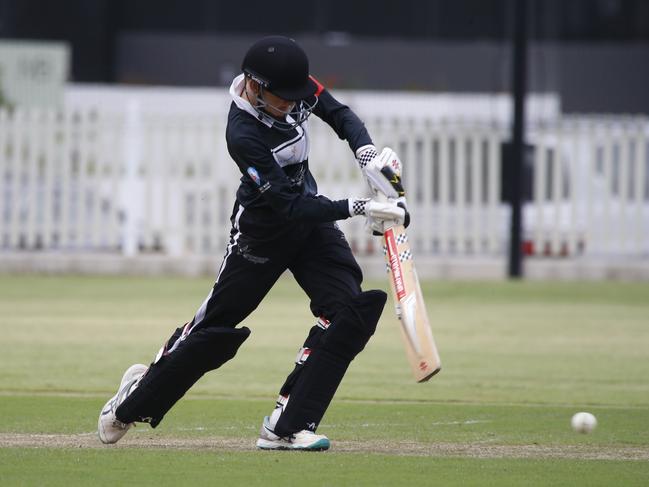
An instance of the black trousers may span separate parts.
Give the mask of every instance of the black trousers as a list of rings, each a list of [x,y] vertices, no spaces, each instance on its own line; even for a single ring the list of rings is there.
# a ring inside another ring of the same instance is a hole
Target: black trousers
[[[214,286],[185,331],[211,326],[224,327],[235,327],[254,311],[281,275],[288,269],[309,298],[311,311],[315,317],[323,316],[332,321],[343,303],[361,292],[362,273],[342,232],[334,222],[320,223],[275,223],[270,212],[246,210],[237,203],[234,207],[230,240]],[[172,345],[182,329],[178,329],[167,346]]]
[[[310,307],[314,316],[322,316],[333,322],[339,314],[344,321],[345,311],[354,297],[361,294],[362,273],[343,234],[334,223],[309,224],[305,223],[281,224],[273,223],[272,216],[259,211],[247,211],[239,205],[235,205],[232,221],[232,231],[226,253],[213,288],[192,320],[176,330],[164,346],[135,391],[121,404],[116,412],[117,417],[124,421],[149,421],[154,428],[166,413],[205,372],[217,368],[232,357],[248,335],[247,327],[237,329],[240,334],[227,334],[255,309],[283,272],[289,269],[310,299]],[[315,421],[319,422],[342,376],[322,386],[327,392],[318,407]],[[299,379],[303,364],[297,363],[280,390],[284,394],[289,394]],[[323,330],[314,324],[308,334],[303,346],[310,348],[318,345]],[[301,425],[289,425],[290,433],[305,428]],[[302,412],[298,401],[297,413]]]

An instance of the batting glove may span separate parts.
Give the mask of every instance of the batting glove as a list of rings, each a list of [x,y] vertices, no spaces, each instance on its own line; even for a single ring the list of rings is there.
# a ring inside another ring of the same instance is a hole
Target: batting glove
[[[377,152],[375,146],[371,145],[367,145],[360,148],[356,151],[356,157],[359,165],[370,187],[375,195],[381,194],[390,199],[396,199],[404,196],[404,192],[400,180],[402,164],[396,153],[388,147],[384,148],[380,155]]]
[[[348,201],[350,216],[357,216],[361,215],[366,217],[366,229],[375,235],[381,235],[389,228],[398,225],[408,226],[410,220],[410,216],[406,208],[402,203],[394,201],[381,202],[368,198],[350,198]]]

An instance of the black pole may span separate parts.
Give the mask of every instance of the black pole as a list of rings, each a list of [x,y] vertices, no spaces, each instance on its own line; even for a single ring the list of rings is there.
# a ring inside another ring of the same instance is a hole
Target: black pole
[[[510,278],[521,278],[523,274],[521,249],[522,245],[522,172],[524,156],[525,124],[525,102],[526,88],[528,32],[527,25],[527,8],[528,0],[513,0],[514,8],[513,53],[512,79],[513,83],[513,106],[512,145],[512,161],[510,177],[508,181],[511,191],[511,216],[509,260],[508,273]]]

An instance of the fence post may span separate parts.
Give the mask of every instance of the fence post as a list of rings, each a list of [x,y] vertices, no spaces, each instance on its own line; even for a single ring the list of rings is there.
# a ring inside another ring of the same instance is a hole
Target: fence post
[[[131,99],[127,102],[124,129],[124,178],[120,198],[124,217],[122,243],[122,253],[126,256],[135,256],[138,252],[138,225],[141,215],[141,193],[138,178],[138,170],[142,149],[142,131],[140,102],[135,99]]]
[[[5,216],[5,203],[9,190],[9,181],[7,153],[7,146],[8,134],[11,124],[9,114],[6,108],[0,107],[0,250],[9,247],[9,235],[6,231],[8,222]]]

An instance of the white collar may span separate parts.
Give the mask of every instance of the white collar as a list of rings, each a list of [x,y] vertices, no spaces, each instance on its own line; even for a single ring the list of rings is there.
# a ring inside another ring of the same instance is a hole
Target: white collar
[[[266,126],[272,127],[274,123],[274,119],[271,117],[257,110],[245,99],[239,94],[243,92],[245,81],[245,75],[240,73],[233,81],[229,90],[230,95],[238,108],[249,113]]]

